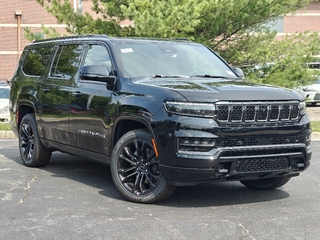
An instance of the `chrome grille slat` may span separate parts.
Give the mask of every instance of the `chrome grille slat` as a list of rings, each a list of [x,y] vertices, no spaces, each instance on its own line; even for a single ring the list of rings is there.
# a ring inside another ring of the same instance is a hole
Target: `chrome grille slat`
[[[290,121],[295,121],[299,119],[299,101],[276,101],[274,102],[219,102],[216,104],[217,108],[217,120],[222,123],[230,123],[253,122],[267,122]]]

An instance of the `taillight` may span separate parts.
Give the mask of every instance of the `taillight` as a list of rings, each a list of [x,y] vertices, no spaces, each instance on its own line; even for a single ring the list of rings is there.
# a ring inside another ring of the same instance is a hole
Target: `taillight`
[[[15,116],[15,120],[17,124],[19,123],[20,115],[20,110],[17,110]]]

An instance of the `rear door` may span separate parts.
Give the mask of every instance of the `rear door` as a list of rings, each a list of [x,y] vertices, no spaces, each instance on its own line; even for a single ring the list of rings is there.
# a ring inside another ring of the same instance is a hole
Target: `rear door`
[[[72,145],[70,134],[69,122],[70,120],[70,94],[75,75],[78,69],[80,57],[82,52],[83,46],[78,44],[67,44],[63,45],[54,46],[55,49],[53,61],[52,61],[50,70],[43,80],[39,92],[39,96],[41,104],[39,111],[39,121],[42,134],[44,138],[50,140],[68,145]]]

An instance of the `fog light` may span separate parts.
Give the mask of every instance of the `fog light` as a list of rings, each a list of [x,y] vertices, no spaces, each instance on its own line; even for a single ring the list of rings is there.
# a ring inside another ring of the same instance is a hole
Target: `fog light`
[[[201,145],[209,145],[210,144],[210,140],[201,140]]]
[[[194,140],[193,144],[195,145],[199,145],[200,143],[200,141],[198,140]]]
[[[295,165],[299,168],[304,168],[305,164],[303,163],[298,163]]]
[[[212,150],[212,149],[216,144],[215,140],[213,139],[192,138],[179,138],[178,141],[178,149],[182,151],[190,151],[207,152]]]

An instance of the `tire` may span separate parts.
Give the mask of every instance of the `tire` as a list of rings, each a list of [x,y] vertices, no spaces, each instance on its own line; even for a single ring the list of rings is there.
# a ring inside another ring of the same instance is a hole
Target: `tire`
[[[120,138],[116,144],[111,157],[111,172],[113,180],[117,188],[127,200],[138,203],[153,203],[161,201],[169,197],[175,191],[176,187],[168,185],[165,179],[163,179],[159,170],[159,163],[155,154],[150,134],[142,129],[134,130],[127,133]]]
[[[41,142],[38,131],[34,114],[29,113],[24,116],[20,124],[19,131],[19,145],[20,155],[23,162],[26,166],[33,167],[40,167],[44,166],[48,164],[50,160],[52,152],[45,148]]]
[[[288,182],[291,178],[291,177],[284,176],[284,177],[271,178],[252,180],[248,180],[240,181],[241,183],[247,187],[252,189],[265,190],[270,190],[278,188],[282,186]]]

